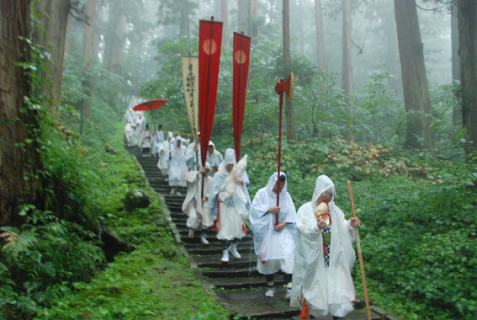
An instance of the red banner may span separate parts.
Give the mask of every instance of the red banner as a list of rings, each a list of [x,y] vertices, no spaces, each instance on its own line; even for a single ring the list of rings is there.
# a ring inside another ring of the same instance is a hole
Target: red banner
[[[206,158],[214,117],[217,94],[218,78],[219,72],[223,22],[211,21],[200,21],[199,32],[199,115],[200,119],[201,149],[202,165],[205,167]]]
[[[237,163],[240,158],[240,153],[241,137],[244,117],[244,113],[246,97],[247,81],[249,68],[250,54],[251,38],[242,34],[234,33],[233,48],[233,118],[234,140]]]

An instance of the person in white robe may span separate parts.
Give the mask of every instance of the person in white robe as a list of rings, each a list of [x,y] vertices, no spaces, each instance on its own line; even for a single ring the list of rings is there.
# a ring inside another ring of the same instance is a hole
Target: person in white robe
[[[172,188],[171,189],[171,194],[181,195],[177,189],[180,187],[186,187],[186,181],[187,167],[185,161],[186,147],[182,145],[182,138],[178,135],[170,146],[169,155],[169,184]]]
[[[152,141],[153,141],[152,147],[152,151],[151,153],[154,157],[159,153],[159,149],[161,145],[164,141],[164,134],[162,130],[162,125],[159,125],[157,130],[154,132]]]
[[[181,136],[182,144],[182,145],[186,147],[187,148],[188,148],[190,140],[189,138],[185,139],[187,138],[182,138]]]
[[[168,139],[162,143],[159,149],[159,160],[157,165],[163,175],[168,175],[169,169],[168,165],[169,153],[170,144],[173,139],[173,134],[172,132],[168,132]]]
[[[187,149],[186,158],[186,162],[187,166],[190,171],[195,171],[200,170],[202,161],[201,160],[201,154],[200,135],[200,131],[198,134],[198,141],[195,141],[188,145]]]
[[[132,130],[130,136],[129,146],[134,147],[138,147],[139,143],[139,127],[138,123],[134,122],[131,124]]]
[[[131,106],[127,111],[125,115],[127,122],[128,123],[132,123],[135,119],[135,112],[132,108]]]
[[[240,260],[241,256],[237,250],[237,244],[247,233],[244,221],[248,216],[251,204],[250,198],[241,175],[244,173],[233,169],[240,168],[236,161],[234,149],[227,149],[225,155],[225,159],[219,167],[218,171],[214,176],[211,188],[210,186],[208,199],[209,203],[209,209],[213,216],[217,217],[216,221],[217,238],[221,240],[223,255],[221,259],[222,262],[229,262],[229,251],[236,258]],[[245,159],[245,167],[246,165],[246,157]],[[229,247],[229,240],[231,243]]]
[[[128,122],[125,127],[125,134],[126,140],[128,147],[130,147],[132,146],[131,141],[133,130],[132,124],[129,122]]]
[[[206,162],[210,163],[212,171],[211,174],[212,177],[217,172],[220,165],[224,160],[223,159],[222,155],[216,150],[215,145],[212,141],[209,141]]]
[[[210,214],[207,199],[209,189],[213,179],[207,174],[210,173],[210,165],[206,162],[206,167],[199,170],[201,171],[193,170],[189,171],[186,176],[186,180],[188,185],[188,189],[187,194],[182,206],[182,210],[188,217],[186,224],[190,229],[188,235],[190,238],[194,238],[195,231],[201,230],[201,234],[200,239],[202,244],[206,245],[210,243],[207,240],[207,231],[214,223],[215,217]]]
[[[143,112],[144,111],[141,111],[137,112],[136,118],[139,123],[141,129],[144,130],[145,126],[145,118]]]
[[[144,131],[142,132],[140,142],[143,152],[142,156],[145,157],[150,157],[150,153],[152,145],[152,133],[148,124],[147,124]]]
[[[244,184],[248,191],[250,188],[250,181],[247,173],[246,170],[245,170],[241,178],[244,180]]]
[[[257,258],[257,270],[266,276],[267,286],[266,296],[273,297],[275,293],[274,286],[274,274],[281,270],[283,273],[284,282],[287,287],[287,293],[285,298],[289,299],[291,294],[292,280],[295,252],[296,230],[296,211],[295,206],[291,197],[287,190],[287,183],[286,175],[281,171],[279,180],[276,171],[269,179],[267,186],[259,190],[256,194],[253,200],[250,212],[250,220],[254,236],[254,247]],[[280,188],[279,206],[277,206],[277,189]],[[278,215],[278,225],[276,223]]]
[[[324,316],[331,314],[335,320],[341,319],[353,310],[352,302],[355,298],[355,291],[351,274],[355,261],[355,252],[352,245],[355,239],[355,228],[360,226],[359,218],[353,218],[346,220],[344,214],[338,206],[334,203],[335,187],[331,179],[324,175],[317,177],[312,200],[299,208],[297,215],[297,236],[295,262],[293,276],[293,285],[290,306],[295,307],[303,307],[302,313],[306,313],[307,308],[310,315],[317,317]],[[329,224],[323,219],[315,217],[314,211],[318,205],[324,202],[328,205],[330,216]]]

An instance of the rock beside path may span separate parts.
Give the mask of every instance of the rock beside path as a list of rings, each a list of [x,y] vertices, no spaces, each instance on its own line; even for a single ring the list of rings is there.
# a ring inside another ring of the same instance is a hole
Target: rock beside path
[[[112,146],[108,144],[106,146],[106,152],[113,154],[118,154],[118,150]]]
[[[149,194],[142,190],[134,189],[136,190],[129,190],[124,199],[124,203],[126,211],[133,211],[140,208],[147,208],[151,202]]]

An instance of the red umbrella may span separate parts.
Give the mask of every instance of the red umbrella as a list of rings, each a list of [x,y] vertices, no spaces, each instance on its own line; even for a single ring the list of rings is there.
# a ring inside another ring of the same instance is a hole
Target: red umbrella
[[[154,109],[157,109],[163,106],[167,103],[167,100],[165,99],[153,99],[155,100],[150,100],[139,104],[134,107],[133,110],[136,111],[150,111]],[[153,117],[154,127],[155,129],[155,122]]]
[[[154,100],[150,100],[139,104],[134,107],[133,110],[138,111],[151,111],[151,110],[159,108],[163,106],[167,103],[167,100],[163,99],[156,99]]]

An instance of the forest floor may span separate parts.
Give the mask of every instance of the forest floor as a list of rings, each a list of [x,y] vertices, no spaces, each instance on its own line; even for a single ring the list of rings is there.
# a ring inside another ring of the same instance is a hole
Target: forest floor
[[[164,217],[161,203],[157,194],[150,191],[142,177],[138,176],[140,170],[137,164],[123,147],[123,124],[121,123],[108,143],[115,147],[120,153],[106,157],[103,161],[111,172],[119,177],[128,177],[119,181],[118,192],[105,202],[108,210],[106,225],[122,240],[127,240],[137,248],[129,254],[120,254],[100,272],[96,273],[89,283],[79,282],[74,284],[76,291],[55,302],[53,308],[41,312],[35,319],[93,319],[97,320],[116,319],[188,319],[195,315],[201,307],[215,312],[219,315],[228,317],[228,311],[218,304],[213,296],[206,292],[194,274],[187,259],[176,246],[172,232]],[[123,189],[140,188],[146,191],[151,197],[152,202],[149,208],[127,212],[122,201],[124,196]]]

